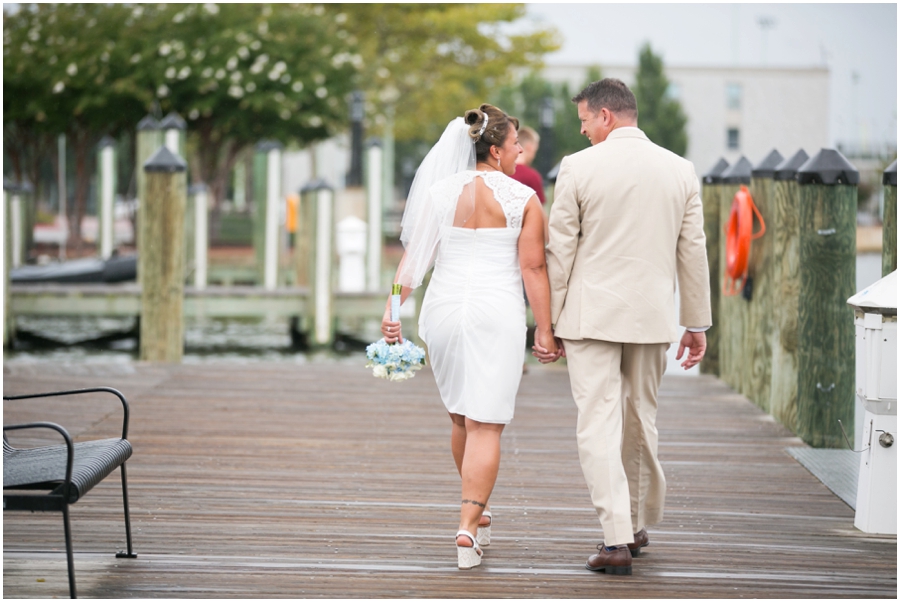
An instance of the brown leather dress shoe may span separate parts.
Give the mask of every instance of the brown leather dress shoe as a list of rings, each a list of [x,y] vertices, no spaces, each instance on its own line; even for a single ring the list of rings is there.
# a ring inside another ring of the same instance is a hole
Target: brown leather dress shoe
[[[632,555],[627,547],[608,548],[602,544],[597,546],[599,552],[591,556],[586,563],[585,568],[592,571],[602,571],[608,574],[625,575],[632,575]]]
[[[639,532],[634,534],[634,542],[627,545],[631,553],[632,557],[640,556],[641,548],[649,545],[649,538],[646,529],[641,529]]]

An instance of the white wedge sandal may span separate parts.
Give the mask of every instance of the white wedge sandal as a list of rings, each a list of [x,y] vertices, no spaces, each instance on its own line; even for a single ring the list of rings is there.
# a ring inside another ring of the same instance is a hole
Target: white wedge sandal
[[[459,546],[457,543],[458,557],[458,568],[464,570],[480,565],[482,560],[482,552],[476,539],[471,533],[465,530],[459,530],[456,536],[457,540],[461,536],[468,537],[472,542],[472,547]]]
[[[490,522],[486,526],[479,525],[477,528],[476,537],[478,545],[482,547],[486,547],[490,545],[491,541],[491,537],[492,515],[490,511],[483,511],[482,516],[488,518]]]

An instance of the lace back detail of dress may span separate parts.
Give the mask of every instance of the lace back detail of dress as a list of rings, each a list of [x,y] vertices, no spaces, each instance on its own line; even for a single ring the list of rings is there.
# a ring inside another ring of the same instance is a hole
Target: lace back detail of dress
[[[478,172],[482,177],[485,183],[492,191],[497,202],[501,205],[507,220],[507,228],[522,229],[524,209],[528,201],[535,193],[532,189],[499,172]]]

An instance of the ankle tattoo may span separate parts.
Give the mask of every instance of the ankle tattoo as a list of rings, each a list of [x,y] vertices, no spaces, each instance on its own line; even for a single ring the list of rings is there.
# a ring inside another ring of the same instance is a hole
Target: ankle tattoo
[[[463,504],[469,503],[480,507],[485,509],[486,505],[486,504],[473,500],[464,499],[460,502]]]

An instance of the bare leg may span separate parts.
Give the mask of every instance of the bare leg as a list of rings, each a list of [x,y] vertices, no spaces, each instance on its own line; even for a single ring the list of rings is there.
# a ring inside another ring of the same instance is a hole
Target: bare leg
[[[462,486],[462,498],[459,529],[475,533],[483,512],[486,508],[498,474],[500,457],[500,436],[505,425],[501,424],[481,423],[467,418],[465,422],[466,436],[465,451],[461,468]],[[461,546],[471,546],[471,541],[465,537],[459,537],[456,543]]]
[[[451,413],[450,417],[453,423],[451,433],[451,450],[460,476],[462,476],[463,459],[465,454],[467,437],[466,422],[465,416]],[[484,516],[479,519],[479,526],[485,526],[489,525],[491,521],[488,517]],[[483,509],[486,511],[490,509],[489,504]]]

